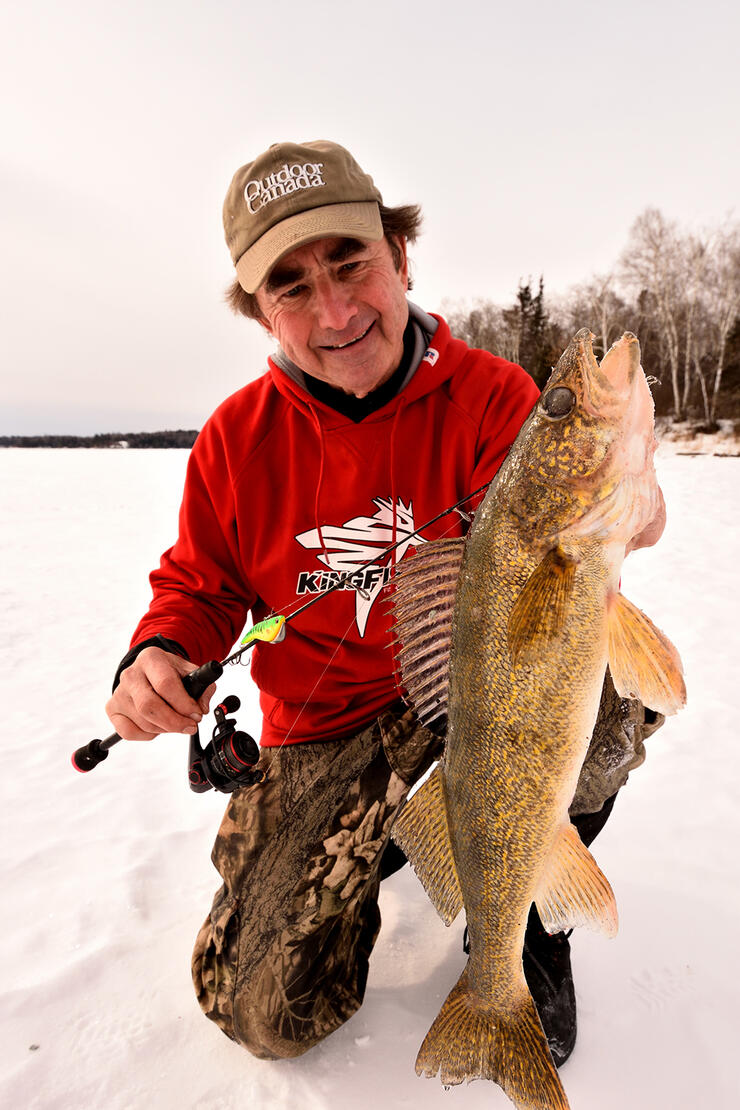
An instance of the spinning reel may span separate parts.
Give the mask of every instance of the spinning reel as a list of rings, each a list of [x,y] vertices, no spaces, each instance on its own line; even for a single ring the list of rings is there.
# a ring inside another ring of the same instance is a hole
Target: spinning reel
[[[229,694],[215,709],[216,724],[211,740],[204,750],[201,746],[198,731],[190,738],[188,766],[189,785],[194,792],[202,793],[212,788],[220,792],[230,793],[242,786],[251,785],[264,780],[264,772],[252,770],[259,758],[259,749],[255,740],[245,732],[236,730],[236,720],[226,716],[240,708],[239,698]]]

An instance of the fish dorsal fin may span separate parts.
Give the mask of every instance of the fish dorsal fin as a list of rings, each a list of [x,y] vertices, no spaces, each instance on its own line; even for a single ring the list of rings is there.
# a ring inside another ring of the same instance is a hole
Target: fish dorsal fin
[[[525,654],[540,643],[556,637],[562,630],[575,575],[576,562],[558,545],[548,552],[530,576],[511,610],[507,628],[507,636],[510,654],[515,664]]]
[[[562,827],[548,859],[535,899],[536,906],[544,928],[551,933],[583,925],[611,936],[616,935],[618,924],[616,902],[610,885],[581,839],[571,822],[567,821]]]
[[[392,836],[407,856],[439,915],[446,925],[450,925],[463,907],[462,893],[452,850],[441,769],[439,765],[404,806],[393,827]]]
[[[619,593],[610,598],[608,605],[608,650],[609,666],[616,690],[623,698],[639,698],[645,706],[665,715],[674,714],[686,704],[686,693],[680,656],[672,643],[641,610]]]
[[[394,632],[401,681],[422,724],[427,725],[447,713],[449,656],[455,593],[465,541],[457,538],[438,540],[425,544],[414,554],[397,565],[394,575],[395,591],[392,601],[395,625]]]

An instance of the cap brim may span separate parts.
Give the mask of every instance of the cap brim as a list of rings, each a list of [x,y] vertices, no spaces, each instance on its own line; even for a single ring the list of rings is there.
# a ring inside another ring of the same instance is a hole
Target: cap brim
[[[383,229],[378,204],[374,202],[353,202],[328,205],[307,210],[286,218],[263,234],[256,244],[244,253],[235,264],[239,283],[245,291],[254,294],[275,265],[284,255],[305,244],[318,239],[337,236],[357,238],[370,241],[377,241],[383,238]]]

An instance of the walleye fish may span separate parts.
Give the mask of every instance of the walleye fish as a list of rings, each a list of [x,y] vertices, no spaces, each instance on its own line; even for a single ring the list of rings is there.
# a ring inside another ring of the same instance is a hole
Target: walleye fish
[[[568,811],[596,719],[607,663],[618,693],[669,715],[686,703],[681,661],[671,642],[619,591],[620,569],[627,550],[656,542],[662,531],[666,513],[654,469],[654,409],[635,336],[625,333],[598,364],[593,354],[591,333],[585,328],[569,344],[479,508],[467,539],[432,542],[398,566],[394,605],[401,674],[412,703],[424,724],[448,713],[445,757],[402,811],[392,834],[410,859],[437,910],[448,925],[464,905],[471,943],[468,963],[420,1047],[415,1070],[450,1085],[481,1077],[496,1081],[520,1110],[567,1110],[568,1103],[522,971],[522,949],[529,909],[533,901],[549,933],[584,924],[613,936],[618,924],[612,889],[569,821]]]

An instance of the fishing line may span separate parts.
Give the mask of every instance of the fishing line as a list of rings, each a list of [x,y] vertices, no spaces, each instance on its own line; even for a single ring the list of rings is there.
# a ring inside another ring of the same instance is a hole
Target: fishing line
[[[286,744],[290,736],[296,727],[300,720],[316,690],[325,676],[338,652],[343,643],[344,643],[355,620],[355,615],[353,614],[342,637],[339,639],[331,656],[318,677],[302,706],[285,736],[276,749],[278,751]]]

